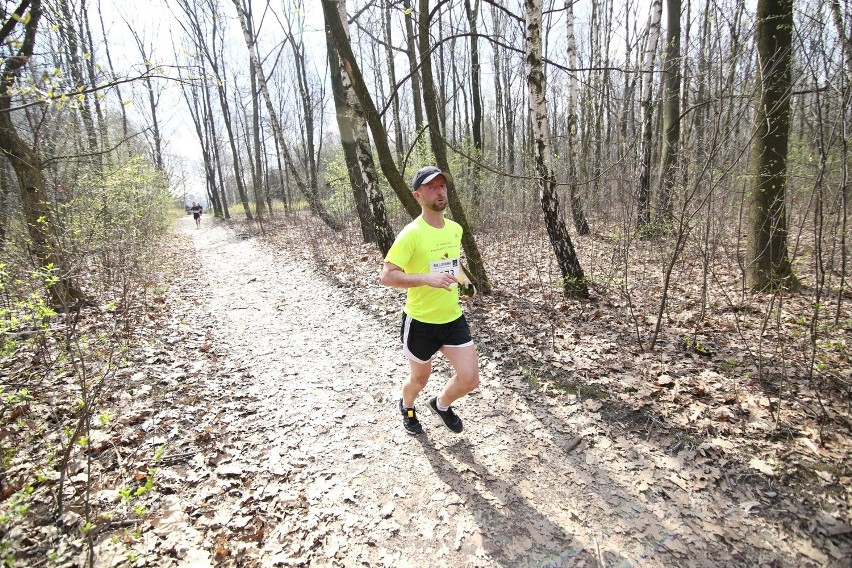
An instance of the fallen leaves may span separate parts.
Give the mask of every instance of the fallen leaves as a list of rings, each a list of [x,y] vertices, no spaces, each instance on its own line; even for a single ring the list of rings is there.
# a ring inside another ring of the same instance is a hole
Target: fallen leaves
[[[394,337],[402,299],[398,292],[374,285],[378,259],[373,247],[330,247],[325,254],[352,255],[332,263],[347,296],[281,257],[250,247],[230,257],[224,240],[208,265],[227,274],[225,265],[243,261],[239,282],[252,281],[251,292],[234,299],[241,291],[190,293],[206,300],[184,311],[177,290],[165,294],[155,334],[131,356],[113,425],[97,432],[96,501],[132,530],[113,541],[121,529],[103,524],[98,557],[124,560],[131,551],[150,565],[258,565],[395,565],[436,558],[447,564],[480,566],[542,564],[576,550],[567,562],[626,564],[642,559],[667,565],[731,563],[734,554],[759,553],[767,565],[778,558],[841,564],[849,535],[846,430],[827,431],[814,412],[815,394],[800,378],[788,377],[797,397],[761,385],[735,334],[743,318],[760,315],[745,305],[733,311],[718,310],[700,325],[702,345],[713,345],[714,358],[683,350],[682,337],[692,330],[675,329],[656,353],[637,349],[633,328],[625,324],[626,302],[615,293],[593,305],[573,302],[536,285],[475,300],[467,309],[481,353],[482,387],[461,405],[474,426],[461,438],[450,438],[440,429],[419,443],[399,433],[385,411],[394,404],[404,371],[395,342],[386,357],[383,334]],[[808,471],[818,499],[810,502],[786,487],[795,471]],[[332,301],[293,302],[287,296],[305,280]],[[668,315],[665,325],[699,325],[694,305]],[[127,502],[118,491],[145,484],[153,467],[154,490]],[[357,341],[338,341],[332,350],[320,341],[342,330]],[[813,519],[800,529],[779,521]],[[357,326],[369,317],[368,327],[382,327],[372,335]],[[84,459],[73,466],[74,476],[85,473]],[[211,322],[196,330],[206,309]],[[248,271],[254,263],[264,268],[256,277]],[[66,522],[80,526],[76,512]],[[437,360],[436,375],[447,373]],[[795,423],[785,438],[778,433]]]

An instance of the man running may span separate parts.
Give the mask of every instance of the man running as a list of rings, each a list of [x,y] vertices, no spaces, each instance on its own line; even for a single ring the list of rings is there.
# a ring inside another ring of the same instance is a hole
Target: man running
[[[202,206],[196,202],[194,202],[190,210],[193,214],[194,219],[197,227],[200,227],[201,217],[203,210]]]
[[[452,178],[435,166],[426,166],[415,174],[412,183],[413,195],[421,206],[422,214],[403,228],[386,256],[381,276],[381,284],[408,289],[401,327],[403,351],[410,363],[410,376],[403,386],[399,407],[408,434],[419,434],[423,430],[414,408],[415,399],[427,384],[432,368],[432,360],[439,350],[450,362],[455,372],[438,396],[434,396],[427,401],[430,409],[439,416],[450,430],[459,434],[463,428],[462,421],[450,405],[479,386],[478,356],[468,325],[459,305],[459,281],[462,277],[460,255],[462,228],[458,223],[444,217],[443,212],[448,203],[446,180]]]

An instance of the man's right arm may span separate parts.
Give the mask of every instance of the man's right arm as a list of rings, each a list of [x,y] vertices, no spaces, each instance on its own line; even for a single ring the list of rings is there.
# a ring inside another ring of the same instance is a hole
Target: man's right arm
[[[410,274],[406,273],[398,266],[389,262],[385,262],[383,268],[380,279],[382,284],[386,286],[404,288],[408,288],[426,285],[436,288],[443,288],[450,291],[450,286],[458,281],[450,274],[442,273]]]

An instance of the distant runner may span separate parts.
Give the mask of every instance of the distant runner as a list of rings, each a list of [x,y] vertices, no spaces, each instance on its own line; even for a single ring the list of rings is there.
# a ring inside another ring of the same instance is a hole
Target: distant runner
[[[381,284],[408,289],[401,327],[403,351],[410,363],[410,376],[403,386],[399,405],[404,427],[409,434],[419,434],[423,430],[414,408],[415,399],[426,385],[431,374],[432,361],[438,350],[449,360],[455,371],[439,395],[429,399],[428,405],[453,432],[460,433],[463,428],[462,421],[450,405],[479,386],[478,356],[468,325],[459,305],[459,284],[468,284],[462,271],[460,259],[462,228],[458,223],[444,218],[443,212],[448,203],[446,181],[452,177],[435,166],[426,166],[416,173],[412,182],[413,195],[421,206],[422,214],[403,228],[386,256],[381,276]]]
[[[203,209],[201,205],[193,201],[193,204],[190,210],[193,214],[194,219],[197,227],[200,227],[201,218],[202,212],[203,214]]]

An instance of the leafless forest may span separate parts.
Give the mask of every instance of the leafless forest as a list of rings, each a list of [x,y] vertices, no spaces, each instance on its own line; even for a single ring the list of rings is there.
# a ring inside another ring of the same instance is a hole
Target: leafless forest
[[[209,218],[303,255],[381,318],[399,301],[376,285],[383,255],[402,226],[420,211],[408,188],[413,171],[431,162],[451,173],[450,216],[465,226],[464,256],[480,295],[471,307],[484,346],[507,358],[541,394],[599,398],[613,415],[627,411],[675,437],[672,447],[731,436],[759,454],[751,469],[814,493],[805,502],[837,519],[836,538],[850,538],[850,394],[852,390],[852,289],[850,285],[850,146],[852,135],[852,4],[849,0],[626,0],[320,0],[176,0],[163,4],[97,0],[21,0],[2,4],[0,110],[0,329],[5,340],[0,357],[0,548],[26,559],[39,547],[14,531],[37,518],[62,519],[90,551],[102,524],[88,495],[68,478],[69,464],[97,459],[90,433],[117,418],[108,412],[128,354],[163,296],[157,250],[179,208],[201,201]],[[81,516],[78,525],[66,520],[69,509]]]

